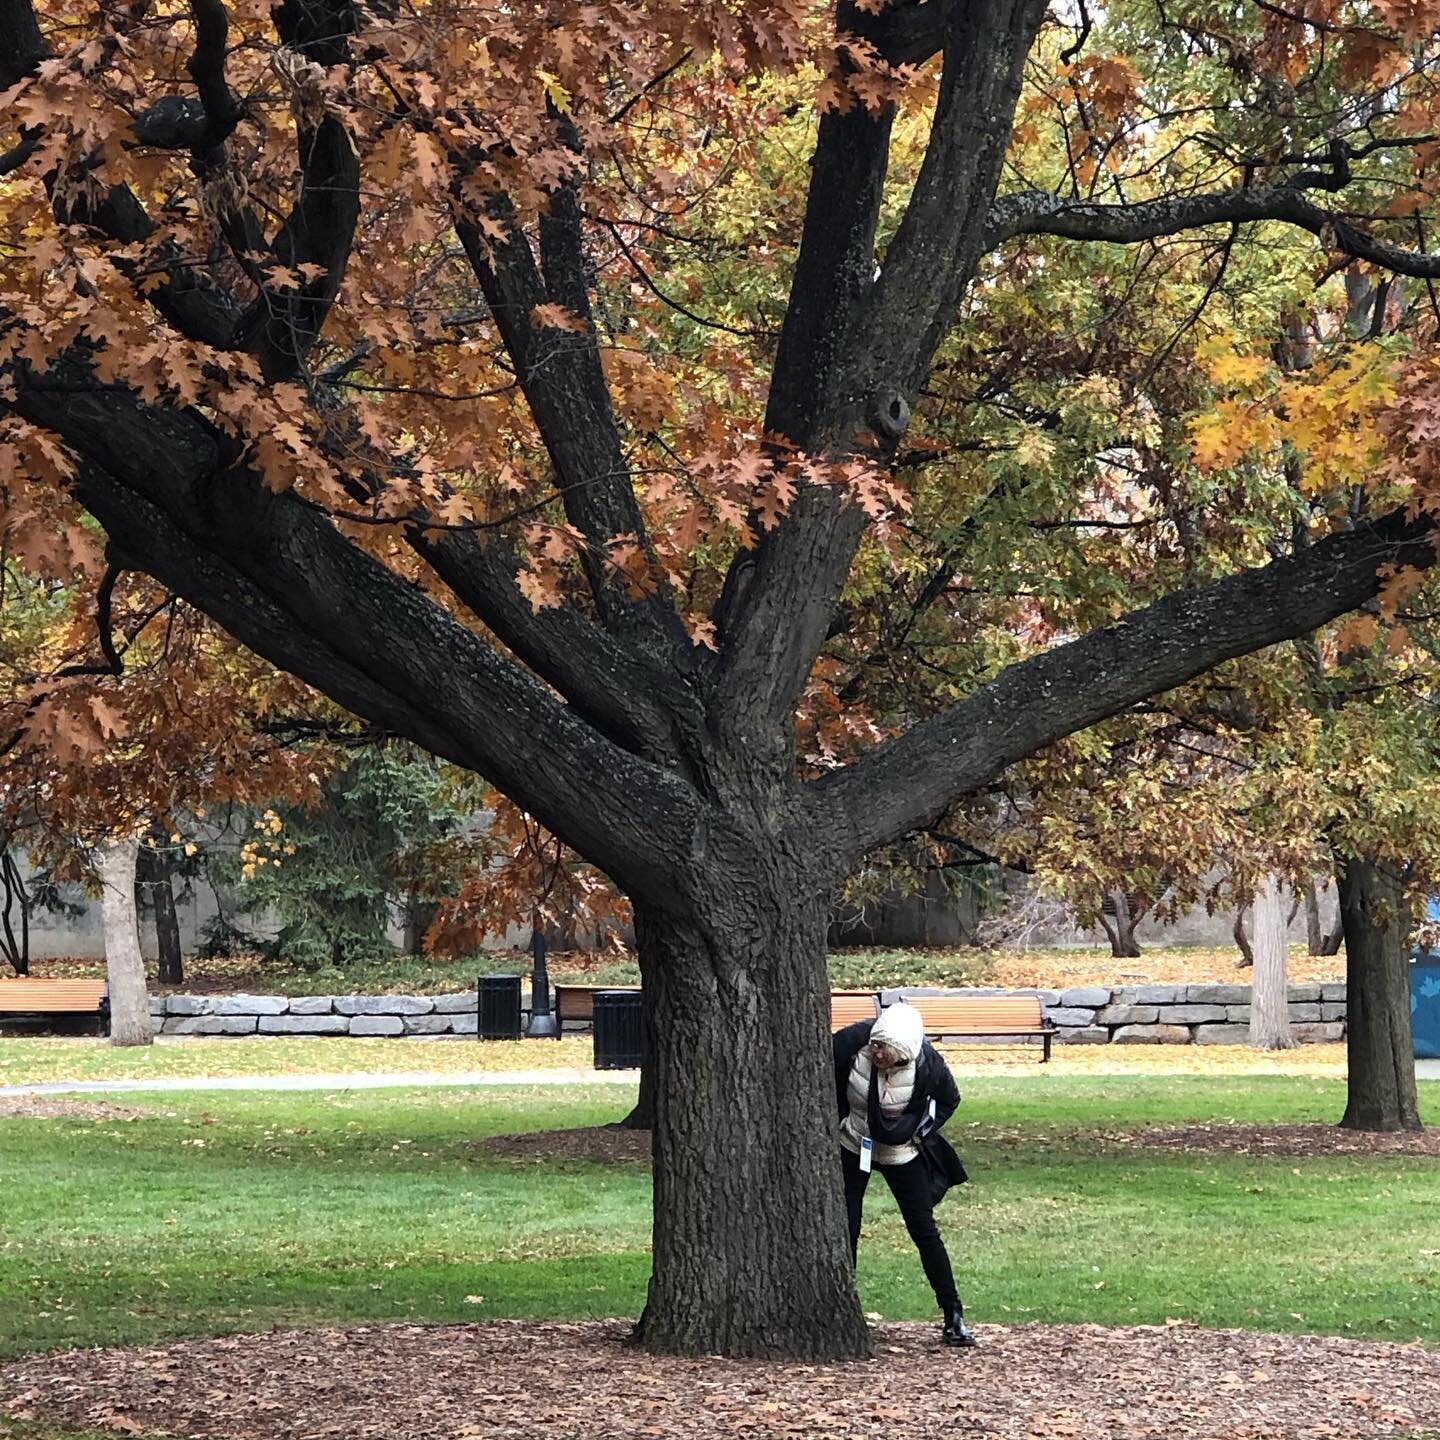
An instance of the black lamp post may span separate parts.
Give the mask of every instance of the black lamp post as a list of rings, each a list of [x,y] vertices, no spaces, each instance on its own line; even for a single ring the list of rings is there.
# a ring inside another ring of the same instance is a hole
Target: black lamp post
[[[560,1025],[551,1010],[545,941],[542,926],[537,917],[532,924],[532,937],[530,947],[533,959],[531,1012],[526,1034],[533,1038],[560,1038]]]

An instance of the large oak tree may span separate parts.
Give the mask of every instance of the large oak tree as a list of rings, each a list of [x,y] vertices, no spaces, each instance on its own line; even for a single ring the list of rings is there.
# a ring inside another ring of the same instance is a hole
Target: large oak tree
[[[654,1272],[640,1334],[657,1351],[827,1357],[863,1355],[869,1345],[843,1233],[828,1065],[824,932],[835,889],[867,853],[924,825],[1037,749],[1234,657],[1303,633],[1375,595],[1382,567],[1430,564],[1429,521],[1413,507],[1330,527],[1292,556],[1175,593],[1008,667],[952,705],[840,764],[797,763],[796,716],[872,521],[883,531],[906,501],[897,465],[923,437],[940,349],[984,301],[977,279],[1024,236],[1137,245],[1199,227],[1278,222],[1311,232],[1326,252],[1429,277],[1440,260],[1364,213],[1400,166],[1424,196],[1429,21],[1418,6],[1199,7],[1179,20],[1155,9],[1153,99],[1129,60],[1092,50],[1091,16],[1048,21],[1044,0],[933,0],[812,8],[791,0],[726,5],[247,0],[68,8],[0,0],[0,87],[7,87],[0,399],[10,542],[32,554],[85,511],[106,531],[110,565],[146,572],[258,652],[367,720],[482,774],[630,896],[656,1039]],[[802,220],[738,238],[704,201],[792,113],[812,59],[824,74]],[[654,265],[712,254],[739,296],[763,273],[789,276],[783,314],[704,316]],[[1026,86],[1069,140],[1045,172],[1005,167]],[[887,178],[895,127],[929,122],[914,177]],[[1227,76],[1224,97],[1182,92],[1190,72]],[[685,344],[668,345],[655,306],[690,320]],[[1115,6],[1117,34],[1148,10]]]

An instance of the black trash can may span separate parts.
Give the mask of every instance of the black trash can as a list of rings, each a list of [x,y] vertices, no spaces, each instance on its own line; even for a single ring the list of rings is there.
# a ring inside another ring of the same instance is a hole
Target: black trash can
[[[482,1039],[521,1039],[521,976],[504,974],[483,976],[478,978],[478,1036]]]
[[[594,1067],[599,1070],[641,1068],[647,1047],[646,1021],[641,991],[636,990],[598,990],[593,997]]]

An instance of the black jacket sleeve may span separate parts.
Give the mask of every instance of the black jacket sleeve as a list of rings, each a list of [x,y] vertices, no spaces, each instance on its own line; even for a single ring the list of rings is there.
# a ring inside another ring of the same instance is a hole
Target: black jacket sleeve
[[[936,1105],[936,1129],[942,1128],[953,1114],[960,1101],[960,1092],[948,1064],[931,1043],[927,1040],[924,1047],[929,1072],[927,1088]]]
[[[874,1021],[860,1021],[833,1033],[832,1042],[838,1112],[843,1116],[848,1107],[846,1093],[851,1068],[856,1056],[868,1042]]]

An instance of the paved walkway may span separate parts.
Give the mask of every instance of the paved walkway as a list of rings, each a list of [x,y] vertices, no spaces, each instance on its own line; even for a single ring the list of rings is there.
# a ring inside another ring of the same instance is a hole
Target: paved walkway
[[[41,1095],[130,1093],[135,1092],[352,1090],[409,1087],[464,1086],[518,1086],[572,1084],[636,1084],[639,1071],[601,1071],[573,1068],[506,1071],[295,1074],[212,1077],[101,1080],[0,1086],[0,1099]]]

